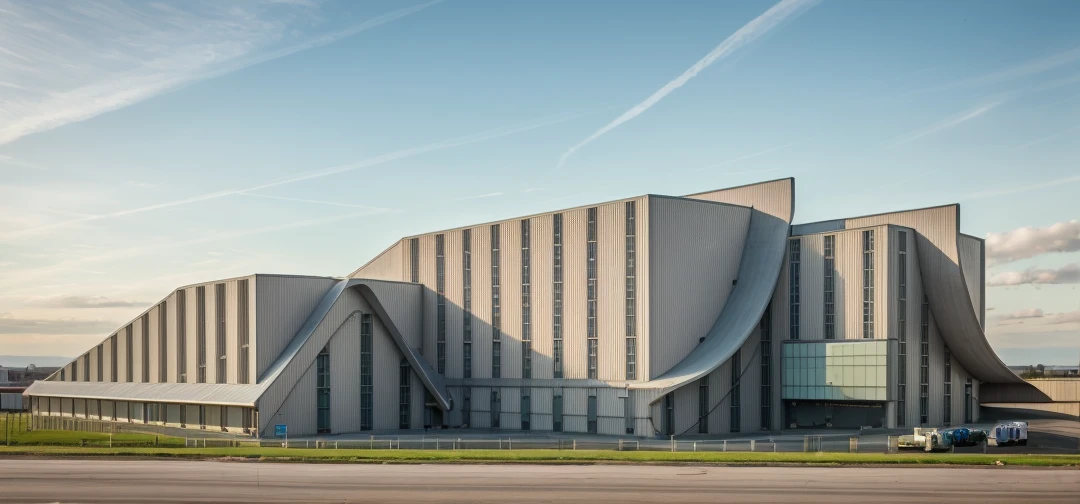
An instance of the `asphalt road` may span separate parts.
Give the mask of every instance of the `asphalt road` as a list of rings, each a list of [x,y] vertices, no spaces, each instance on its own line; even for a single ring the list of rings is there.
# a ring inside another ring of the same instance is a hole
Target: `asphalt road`
[[[863,503],[867,502],[1046,503],[1076,504],[1080,488],[1080,469],[962,468],[817,468],[654,466],[434,465],[351,465],[175,461],[0,459],[0,502],[138,503],[207,502],[237,503],[290,502],[456,503],[509,503],[616,502],[629,503],[794,502]]]

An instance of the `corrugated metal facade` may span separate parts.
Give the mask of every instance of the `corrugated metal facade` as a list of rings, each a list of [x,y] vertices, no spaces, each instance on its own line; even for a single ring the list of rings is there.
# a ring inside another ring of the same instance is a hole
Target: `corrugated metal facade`
[[[400,240],[376,257],[350,275],[351,278],[362,278],[392,281],[405,281],[409,279],[405,276],[404,265],[408,263],[404,261],[406,249],[403,245],[403,241]]]
[[[257,357],[256,376],[261,376],[282,351],[306,320],[308,316],[329,289],[336,281],[330,278],[258,275],[256,279],[254,288],[248,287],[257,292],[258,308],[256,314],[254,339],[258,348]],[[188,341],[194,341],[194,333],[190,332]],[[194,301],[194,294],[189,292],[188,299]],[[193,349],[190,355],[194,355]]]
[[[650,280],[650,325],[649,379],[661,375],[688,355],[708,332],[720,314],[734,285],[743,251],[751,209],[718,203],[653,197],[649,205],[650,234],[649,238],[650,262],[647,269]]]
[[[985,314],[984,293],[985,279],[984,240],[968,235],[960,234],[958,238],[958,250],[961,268],[965,278],[967,289],[981,324],[985,327]]]

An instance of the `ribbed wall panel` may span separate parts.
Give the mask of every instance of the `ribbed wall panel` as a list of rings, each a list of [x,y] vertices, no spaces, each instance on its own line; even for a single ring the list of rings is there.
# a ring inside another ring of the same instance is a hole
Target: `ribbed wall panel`
[[[688,198],[728,203],[747,207],[753,207],[759,210],[789,222],[793,214],[794,200],[794,179],[788,178],[743,186],[700,193],[684,196]]]
[[[612,388],[602,388],[597,390],[597,433],[603,435],[616,435],[620,436],[625,435],[626,422],[625,421],[625,409],[624,398],[619,397],[620,389]]]
[[[410,371],[411,413],[410,421],[412,429],[420,429],[425,427],[425,388],[419,377],[414,371]]]
[[[891,304],[895,297],[895,291],[890,288],[895,277],[895,272],[890,266],[894,261],[890,260],[892,250],[891,226],[878,226],[875,230],[875,253],[874,257],[875,289],[874,293],[875,299],[875,322],[874,339],[888,339],[892,333],[889,329],[893,326],[888,322],[895,319],[895,305]]]
[[[625,203],[613,205],[604,205],[597,208],[597,314],[598,348],[597,377],[602,380],[625,380],[626,338],[625,320],[626,310],[626,290],[625,286],[626,270],[626,244]]]
[[[544,215],[531,219],[530,236],[532,253],[531,274],[532,337],[533,357],[532,374],[533,378],[549,379],[554,377],[553,344],[553,317],[554,289],[553,284],[554,258],[553,215]],[[550,415],[550,399],[545,409]],[[543,430],[550,430],[550,418],[547,425]],[[537,400],[534,396],[533,405],[537,406]],[[546,397],[552,397],[549,389]],[[534,429],[541,430],[538,424]],[[540,411],[534,407],[534,413]]]
[[[901,229],[897,231],[906,233],[908,265],[908,281],[906,318],[907,322],[906,337],[906,367],[905,424],[897,427],[910,427],[920,425],[920,350],[922,301],[925,292],[922,280],[919,257],[915,247],[915,233],[910,230]]]
[[[89,353],[90,379],[91,382],[97,382],[97,372],[99,364],[97,356],[96,346],[91,349]]]
[[[423,309],[421,287],[415,284],[392,282],[374,282],[369,285],[372,290],[381,301],[391,320],[401,333],[403,338],[411,348],[418,349],[422,343],[422,334],[423,330],[421,313]]]
[[[175,427],[179,427],[182,422],[180,412],[180,405],[176,404],[167,404],[165,407],[165,416],[166,420],[165,422],[167,426]]]
[[[588,417],[587,412],[588,390],[580,388],[565,388],[563,391],[563,432],[576,432],[585,433],[588,429]]]
[[[699,383],[695,381],[674,391],[674,427],[673,434],[677,435],[688,434],[698,434],[696,424],[699,414],[698,387]]]
[[[444,376],[448,378],[463,378],[463,264],[462,235],[461,231],[446,233],[444,245],[445,265],[445,303],[446,323],[445,344],[446,348]],[[455,397],[456,404],[460,404],[460,397]],[[437,313],[437,308],[430,311]],[[472,275],[475,279],[475,270]]]
[[[198,287],[186,288],[185,331],[186,365],[184,371],[187,383],[198,383],[198,367],[199,363],[198,344],[198,297],[197,293]]]
[[[548,388],[534,388],[530,390],[531,404],[531,429],[539,431],[551,431],[553,428],[553,403],[554,389]]]
[[[115,404],[115,413],[116,421],[121,422],[127,422],[129,419],[129,403],[125,401],[117,401]],[[188,408],[189,410],[195,409],[196,415],[192,424],[199,426],[197,412],[199,408]],[[190,410],[188,415],[190,416]]]
[[[360,344],[361,316],[355,316],[348,319],[345,323],[331,339],[326,347],[330,356],[330,402],[331,429],[332,433],[344,433],[360,431],[360,372]],[[364,311],[371,313],[367,306],[362,306]],[[315,395],[315,389],[308,392]]]
[[[520,430],[521,426],[520,409],[521,396],[519,388],[511,387],[504,387],[500,389],[501,395],[500,429],[507,430]]]
[[[160,376],[159,354],[160,348],[159,333],[160,307],[156,303],[150,310],[148,314],[149,334],[148,348],[149,358],[149,383],[161,383]]]
[[[487,429],[491,427],[490,402],[491,389],[486,387],[473,387],[471,395],[471,421],[470,428]],[[474,240],[476,235],[474,230]]]
[[[687,356],[699,343],[716,321],[733,287],[738,271],[751,212],[748,208],[713,203],[652,197],[649,206],[650,233],[648,240],[650,252],[649,264],[651,314],[649,335],[653,339],[648,356],[652,378],[662,374]]]
[[[103,346],[103,359],[104,363],[103,376],[103,382],[112,382],[112,369],[115,364],[112,358],[112,345],[114,340],[111,336],[106,338],[102,344]]]
[[[652,255],[649,236],[652,236],[652,223],[651,216],[652,198],[642,197],[636,200],[636,213],[635,218],[637,222],[636,259],[636,316],[638,336],[637,369],[637,381],[644,381],[653,375],[650,360],[653,346],[652,339],[652,323],[651,296],[652,283],[650,279],[651,273]],[[651,428],[645,424],[645,420],[640,420],[634,432],[651,432]],[[648,416],[648,405],[642,403],[639,407],[635,402],[635,407],[639,409],[640,417],[644,418]]]
[[[73,415],[77,418],[86,418],[86,399],[73,399]]]
[[[143,379],[143,340],[142,336],[143,330],[141,320],[137,320],[130,327],[132,334],[132,347],[130,350],[132,354],[132,359],[131,359],[133,371],[132,376],[132,381],[136,383],[144,382]]]
[[[564,378],[573,379],[584,379],[588,377],[587,329],[587,209],[583,208],[563,212],[563,272],[564,276],[563,293],[563,328]],[[586,430],[582,424],[581,431]]]
[[[364,266],[351,274],[350,277],[394,281],[403,281],[407,280],[404,270],[404,265],[409,263],[404,260],[405,248],[402,241],[398,241]]]
[[[220,430],[220,426],[222,425],[221,407],[208,407],[206,409],[206,413],[205,424],[208,430]]]
[[[399,372],[402,355],[378,317],[373,317],[373,323],[374,329],[372,350],[373,368],[373,429],[378,430],[384,430],[397,429],[399,425]],[[385,306],[389,307],[393,305],[380,296]],[[359,380],[355,385],[358,394]]]
[[[929,357],[929,420],[931,426],[942,425],[943,421],[944,404],[943,399],[945,374],[944,369],[944,343],[940,335],[939,329],[936,324],[936,318],[931,314]],[[954,352],[953,358],[954,364],[957,360]],[[956,384],[953,388],[955,394]],[[954,414],[954,423],[956,418]]]
[[[167,383],[178,383],[179,371],[176,364],[178,357],[177,346],[178,342],[177,338],[178,316],[178,297],[175,291],[166,299],[166,316],[167,322],[166,326],[167,334]]]
[[[961,234],[958,240],[958,251],[962,269],[968,292],[977,315],[981,323],[985,326],[985,306],[983,297],[985,280],[985,270],[983,258],[984,242],[979,238]]]
[[[754,330],[740,350],[742,374],[740,378],[741,400],[741,432],[748,433],[760,431],[761,421],[761,364],[760,343],[760,326]],[[773,393],[779,395],[780,390],[773,386]]]
[[[521,352],[522,352],[522,253],[521,224],[520,220],[512,220],[501,224],[500,229],[501,238],[500,242],[502,258],[501,265],[501,278],[502,350],[501,373],[502,378],[521,378],[523,371]],[[503,424],[502,428],[519,429],[508,425],[520,425],[520,418],[515,418],[513,424]],[[503,404],[504,413],[510,411],[508,402],[504,397]],[[514,402],[513,409],[520,410],[520,402]]]
[[[206,354],[205,359],[206,364],[205,377],[205,383],[216,383],[218,362],[217,353],[217,340],[220,329],[218,324],[216,287],[215,283],[205,285],[204,289],[205,293],[205,333],[206,337],[205,350]]]
[[[258,275],[252,287],[249,283],[249,290],[257,292],[258,305],[254,321],[257,350],[256,354],[257,367],[257,376],[261,376],[291,340],[319,301],[335,282],[335,279],[324,278],[274,276]],[[190,302],[189,316],[194,316],[194,288],[188,295]],[[190,382],[194,382],[193,365],[195,359],[189,357]],[[194,333],[189,331],[189,342],[195,342]],[[193,318],[189,328],[194,329]],[[196,355],[192,349],[190,356]]]
[[[128,366],[127,365],[127,357],[130,350],[127,343],[128,327],[124,327],[116,332],[116,343],[118,348],[116,353],[117,363],[117,376],[116,381],[121,383],[128,382],[127,377]],[[67,368],[68,381],[70,379],[70,364]]]
[[[199,410],[198,406],[190,405],[185,408],[185,422],[188,428],[198,428],[200,425]],[[297,425],[294,423],[290,423],[286,420],[287,425]],[[117,403],[118,411],[120,411],[120,403]],[[120,415],[118,414],[118,421]]]
[[[472,337],[473,341],[472,374],[474,378],[491,378],[492,332],[492,299],[491,242],[489,226],[479,226],[471,229],[471,263],[473,276],[472,281]],[[477,410],[478,405],[483,403],[486,412],[488,400],[487,395],[480,399],[474,394],[472,400],[473,410]],[[474,424],[480,425],[474,417]],[[489,426],[489,421],[485,420]]]
[[[421,351],[424,359],[429,363],[432,368],[437,370],[436,349],[437,330],[436,287],[436,272],[435,239],[434,235],[419,236],[419,279],[423,287],[422,291],[423,305],[426,309],[422,310],[423,336]],[[406,264],[411,264],[411,260]]]
[[[835,276],[837,317],[836,339],[863,339],[863,321],[862,240],[861,232],[837,232],[836,237],[836,278]]]
[[[238,330],[238,281],[231,280],[226,282],[225,291],[226,296],[225,311],[226,322],[224,339],[225,337],[226,371],[225,376],[228,383],[239,383],[239,374],[240,362]],[[249,349],[249,358],[253,353]]]

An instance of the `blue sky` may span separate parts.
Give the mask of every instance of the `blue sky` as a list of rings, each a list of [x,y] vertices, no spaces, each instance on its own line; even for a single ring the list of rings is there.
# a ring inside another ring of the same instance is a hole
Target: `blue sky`
[[[403,235],[645,193],[680,194],[788,176],[797,177],[797,220],[802,222],[955,202],[962,203],[963,232],[982,237],[995,232],[998,259],[987,275],[1011,286],[987,287],[990,341],[1008,363],[1073,364],[1080,358],[1080,275],[1068,266],[1080,262],[1080,46],[1080,5],[1074,2],[954,1],[693,2],[444,0],[341,2],[297,0],[229,2],[0,2],[0,354],[75,355],[178,285],[262,271],[335,276],[348,273]]]

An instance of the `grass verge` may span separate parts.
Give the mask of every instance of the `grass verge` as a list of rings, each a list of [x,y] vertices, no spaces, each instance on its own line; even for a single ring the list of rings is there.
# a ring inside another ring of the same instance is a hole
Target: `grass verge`
[[[0,447],[0,456],[73,456],[138,457],[200,459],[246,459],[264,461],[347,463],[684,463],[730,465],[947,465],[994,466],[1001,462],[1008,466],[1070,466],[1080,468],[1080,455],[1022,455],[894,454],[804,453],[699,453],[531,450],[509,451],[487,450],[441,451],[401,450],[360,450],[257,448],[93,448],[50,446]]]

